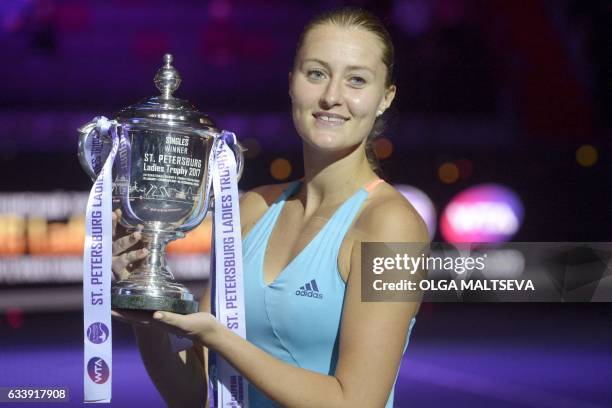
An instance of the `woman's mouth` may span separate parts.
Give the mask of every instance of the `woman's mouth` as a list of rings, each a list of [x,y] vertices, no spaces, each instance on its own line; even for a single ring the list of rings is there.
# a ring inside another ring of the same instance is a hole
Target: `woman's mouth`
[[[343,125],[349,119],[341,115],[329,112],[317,112],[313,114],[314,119],[317,126],[328,128],[331,127],[337,127]]]

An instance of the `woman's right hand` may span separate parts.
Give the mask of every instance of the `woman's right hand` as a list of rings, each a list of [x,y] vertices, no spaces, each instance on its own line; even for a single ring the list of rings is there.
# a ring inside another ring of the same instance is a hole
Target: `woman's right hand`
[[[121,217],[121,209],[113,211],[112,218],[113,245],[112,248],[112,269],[117,280],[122,280],[127,278],[133,269],[132,264],[145,258],[148,254],[147,248],[132,248],[141,241],[142,236],[140,231],[138,230],[130,234],[121,234],[121,238],[117,238],[118,221]],[[148,311],[121,309],[112,309],[112,316],[126,323],[141,326],[148,326],[156,322],[152,317],[153,311]],[[156,326],[163,326],[159,322]]]
[[[132,263],[142,260],[148,255],[148,250],[145,248],[130,250],[128,250],[140,242],[142,236],[140,231],[136,231],[130,234],[125,235],[119,238],[116,237],[117,224],[121,216],[121,210],[117,209],[112,214],[112,231],[113,235],[112,256],[112,269],[117,280],[122,280],[127,278],[130,274],[130,267]]]

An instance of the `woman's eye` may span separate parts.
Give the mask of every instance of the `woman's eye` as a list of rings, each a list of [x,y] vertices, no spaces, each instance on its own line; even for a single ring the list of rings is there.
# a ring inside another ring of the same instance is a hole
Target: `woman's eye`
[[[354,86],[361,86],[365,85],[366,82],[364,78],[358,76],[354,76],[349,79],[350,84]]]
[[[308,78],[311,79],[316,80],[320,80],[324,78],[325,76],[323,72],[319,70],[313,69],[315,70],[309,70],[307,73]]]

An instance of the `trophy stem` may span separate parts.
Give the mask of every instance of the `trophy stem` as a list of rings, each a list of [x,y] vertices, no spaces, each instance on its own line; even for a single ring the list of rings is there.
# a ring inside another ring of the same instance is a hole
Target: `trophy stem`
[[[165,310],[183,314],[192,313],[198,311],[198,302],[194,300],[193,295],[181,284],[174,281],[174,277],[166,263],[165,256],[166,247],[169,242],[180,237],[181,233],[153,230],[145,228],[142,233],[142,240],[149,253],[147,257],[130,275],[127,279],[117,282],[112,289],[112,303],[115,308],[146,310]]]
[[[150,231],[144,230],[142,233],[142,241],[149,252],[147,257],[143,262],[140,268],[135,273],[140,273],[142,277],[149,275],[153,277],[171,280],[175,279],[167,264],[165,259],[166,251],[166,247],[168,243],[177,238],[176,233],[171,233],[155,231]]]

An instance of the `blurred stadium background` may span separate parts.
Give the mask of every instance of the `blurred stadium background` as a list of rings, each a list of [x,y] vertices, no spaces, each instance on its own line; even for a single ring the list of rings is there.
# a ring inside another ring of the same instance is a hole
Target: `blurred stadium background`
[[[473,238],[521,241],[612,241],[609,204],[611,195],[612,2],[603,0],[480,0],[286,1],[274,0],[152,1],[4,0],[0,4],[0,172],[3,176],[0,186],[0,386],[69,386],[74,406],[82,400],[81,367],[82,323],[80,278],[86,196],[91,183],[76,161],[77,127],[99,114],[110,116],[121,108],[158,92],[151,82],[165,52],[172,52],[183,82],[177,94],[211,115],[222,128],[233,130],[249,149],[241,189],[302,177],[301,146],[291,121],[286,81],[299,31],[312,15],[335,6],[353,4],[373,10],[387,22],[395,43],[398,92],[388,129],[375,145],[385,179],[401,188],[427,219],[435,242]],[[398,378],[397,407],[484,406],[593,407],[612,405],[611,307],[607,304],[458,304],[424,303]],[[114,405],[163,404],[143,370],[130,329],[118,322],[115,326]],[[207,276],[210,227],[207,221],[186,239],[173,244],[170,263],[177,276],[198,292]]]

